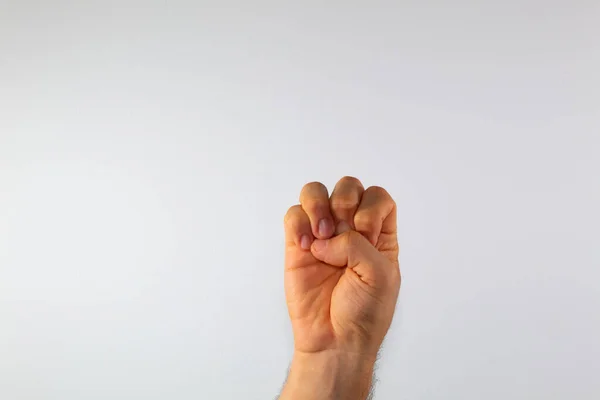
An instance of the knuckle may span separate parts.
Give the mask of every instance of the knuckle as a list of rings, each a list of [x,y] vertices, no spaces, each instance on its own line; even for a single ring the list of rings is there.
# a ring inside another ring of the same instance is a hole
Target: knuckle
[[[354,221],[355,226],[359,227],[370,227],[375,226],[378,224],[378,220],[377,216],[373,213],[367,212],[359,212],[355,214]]]
[[[322,183],[318,182],[312,182],[307,184],[303,187],[301,191],[299,200],[301,204],[305,209],[308,207],[315,207],[314,203],[319,204],[325,202],[329,200],[327,189]]]
[[[314,181],[308,183],[304,185],[301,192],[303,193],[316,192],[322,191],[323,189],[327,190],[324,184],[320,182],[316,181]]]
[[[338,182],[338,184],[340,184],[358,186],[362,187],[363,186],[361,182],[358,178],[351,176],[344,176]]]
[[[380,186],[372,186],[367,189],[367,190],[373,193],[377,198],[384,199],[387,201],[393,201],[392,197],[391,196],[387,190]]]
[[[295,219],[297,219],[300,211],[301,211],[301,206],[299,205],[295,205],[290,207],[284,216],[284,224],[288,224]]]
[[[376,208],[383,209],[387,211],[390,211],[396,208],[396,202],[392,197],[387,190],[382,187],[378,186],[371,186],[366,191],[376,199]]]
[[[340,197],[336,197],[331,203],[331,207],[334,209],[348,211],[346,210],[351,210],[355,209],[358,205],[358,200],[354,199],[350,196],[342,196]]]

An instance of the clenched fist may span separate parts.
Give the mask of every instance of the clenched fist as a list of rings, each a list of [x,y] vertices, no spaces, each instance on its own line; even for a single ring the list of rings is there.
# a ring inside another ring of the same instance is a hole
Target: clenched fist
[[[395,202],[384,188],[374,186],[365,189],[357,178],[345,177],[338,182],[330,196],[325,185],[316,182],[305,185],[300,194],[300,204],[290,208],[284,219],[286,238],[285,263],[285,282],[286,298],[294,335],[295,352],[289,379],[281,398],[305,399],[333,398],[364,399],[368,392],[375,357],[392,321],[400,286]],[[303,397],[301,388],[309,382],[312,370],[331,375],[331,388],[327,388],[328,382],[319,382],[318,389],[320,396],[312,392]],[[352,375],[354,388],[334,382],[340,379],[336,374]],[[305,381],[295,383],[302,375]],[[349,390],[348,396],[344,397],[344,390]],[[299,387],[290,390],[290,385]]]

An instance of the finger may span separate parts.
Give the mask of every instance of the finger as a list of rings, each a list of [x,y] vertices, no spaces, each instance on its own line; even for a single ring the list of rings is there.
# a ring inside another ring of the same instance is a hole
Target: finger
[[[355,229],[366,237],[373,245],[377,245],[380,234],[396,234],[396,205],[393,199],[385,189],[377,186],[373,186],[366,189],[362,195],[361,202],[354,216],[354,221]]]
[[[309,250],[314,239],[311,230],[310,220],[300,205],[295,205],[289,209],[284,218],[284,222],[286,246],[291,245],[296,246],[305,250]]]
[[[302,190],[300,196],[300,201],[302,208],[309,217],[313,235],[318,238],[323,239],[329,238],[334,232],[333,218],[330,211],[328,191],[326,187],[321,182],[313,182],[305,185]]]
[[[342,234],[326,240],[315,240],[311,247],[311,252],[315,258],[326,263],[334,266],[351,268],[366,283],[372,286],[385,281],[387,276],[393,268],[387,268],[391,263],[372,245],[368,241],[364,236],[355,231],[349,231]]]
[[[330,207],[336,227],[335,234],[340,234],[354,228],[354,215],[360,203],[364,188],[362,184],[357,178],[346,176],[339,180],[332,193],[330,199]]]

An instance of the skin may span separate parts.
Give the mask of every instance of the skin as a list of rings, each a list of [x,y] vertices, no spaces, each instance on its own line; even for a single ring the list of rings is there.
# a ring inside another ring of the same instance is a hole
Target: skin
[[[399,248],[397,239],[396,204],[385,189],[375,186],[366,189],[358,179],[344,176],[335,186],[330,196],[325,186],[318,182],[307,183],[301,190],[299,204],[290,207],[284,219],[286,241],[285,258],[285,283],[286,299],[294,336],[294,354],[288,379],[280,397],[281,400],[331,400],[335,399],[364,400],[369,396],[375,361],[380,347],[392,321],[401,281],[398,259]]]

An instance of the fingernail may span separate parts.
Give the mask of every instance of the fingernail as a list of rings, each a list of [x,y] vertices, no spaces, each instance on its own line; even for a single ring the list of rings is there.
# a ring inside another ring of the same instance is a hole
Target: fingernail
[[[305,234],[301,236],[300,244],[302,249],[306,250],[310,249],[311,245],[311,238],[306,234]]]
[[[345,221],[340,221],[337,226],[336,229],[336,234],[338,235],[348,231],[351,229],[350,225]]]
[[[324,218],[319,221],[318,230],[320,236],[327,238],[332,234],[333,229],[332,222],[328,219]]]
[[[315,252],[319,252],[323,250],[326,246],[326,242],[327,241],[323,240],[316,239],[313,243],[312,245]]]

